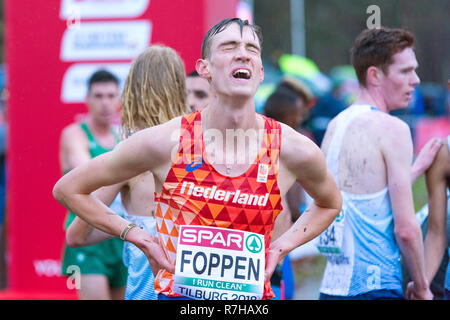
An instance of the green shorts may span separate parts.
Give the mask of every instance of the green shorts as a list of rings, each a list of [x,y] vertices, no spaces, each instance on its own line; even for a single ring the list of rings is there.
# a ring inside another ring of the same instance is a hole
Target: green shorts
[[[105,275],[108,279],[110,286],[113,288],[125,287],[127,279],[127,270],[123,262],[123,240],[116,238],[114,238],[94,245],[76,248],[71,248],[65,245],[62,264],[62,275],[69,276],[73,274],[73,269],[69,266],[78,266],[82,275],[91,274],[96,274]],[[73,220],[70,216],[67,225]]]

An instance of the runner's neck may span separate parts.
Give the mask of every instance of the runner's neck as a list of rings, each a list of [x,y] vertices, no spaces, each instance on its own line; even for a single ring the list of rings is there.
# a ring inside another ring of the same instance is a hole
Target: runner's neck
[[[206,121],[207,125],[207,129],[218,129],[224,133],[228,129],[242,129],[244,130],[253,129],[257,130],[258,128],[257,116],[253,105],[253,109],[251,109],[248,106],[236,108],[225,106],[219,106],[211,105],[202,112],[202,121]]]
[[[97,137],[103,137],[112,135],[112,126],[110,125],[103,125],[96,122],[91,118],[93,117],[89,117],[87,120],[87,124],[93,135]]]
[[[358,97],[354,103],[354,104],[365,105],[370,105],[378,109],[383,112],[387,113],[388,112],[388,108],[383,98],[376,93],[364,88],[361,88],[361,91]]]

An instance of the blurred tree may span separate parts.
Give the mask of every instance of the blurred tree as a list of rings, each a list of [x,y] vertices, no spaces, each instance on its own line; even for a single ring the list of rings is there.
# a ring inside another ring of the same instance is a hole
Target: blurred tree
[[[291,52],[290,37],[290,0],[278,0],[276,3],[272,0],[253,0],[254,10],[254,18],[256,24],[262,27],[263,31],[263,57],[271,61],[276,63],[281,54]]]
[[[306,55],[317,63],[323,72],[328,72],[333,66],[349,63],[349,51],[355,38],[363,29],[367,28],[367,20],[371,14],[365,13],[370,5],[376,5],[380,7],[381,13],[381,25],[389,27],[405,27],[416,34],[416,51],[420,66],[418,72],[423,82],[438,82],[445,84],[450,73],[450,62],[448,53],[450,49],[450,25],[448,21],[448,14],[450,10],[450,1],[446,0],[342,0],[305,0],[306,40]],[[254,7],[255,23],[263,27],[264,41],[264,58],[276,61],[281,53],[289,53],[291,48],[290,41],[290,0],[280,0],[276,2],[269,0],[254,0]]]

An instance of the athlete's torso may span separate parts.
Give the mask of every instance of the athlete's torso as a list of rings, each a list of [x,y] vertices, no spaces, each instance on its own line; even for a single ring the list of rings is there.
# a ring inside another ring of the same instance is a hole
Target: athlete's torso
[[[363,112],[357,117],[349,123],[340,140],[340,147],[338,151],[340,155],[337,161],[339,161],[338,172],[340,180],[339,188],[344,191],[357,194],[365,194],[377,192],[387,185],[387,172],[385,162],[381,150],[380,141],[383,137],[383,133],[380,127],[384,125],[386,118],[391,116],[379,111],[374,108],[367,112]],[[342,115],[348,115],[365,107],[364,105],[352,105],[343,112],[330,123],[322,145],[322,149],[327,157],[332,139],[335,139],[335,134],[338,120],[342,119]]]
[[[362,192],[352,193],[343,191],[345,184],[349,181],[340,166],[348,164],[356,159],[348,159],[352,153],[342,153],[345,137],[349,136],[347,129],[351,127],[353,123],[368,115],[377,111],[366,105],[350,106],[337,117],[334,135],[329,143],[327,154],[327,165],[338,184],[343,198],[343,204],[341,212],[333,223],[318,239],[317,243],[322,253],[326,255],[328,260],[321,287],[321,292],[329,295],[346,296],[352,296],[379,289],[385,289],[398,290],[401,294],[401,268],[399,260],[400,254],[395,240],[393,216],[388,187],[385,185],[369,192],[363,188]],[[364,159],[360,159],[362,164]]]
[[[92,158],[96,157],[101,154],[111,151],[113,147],[110,148],[106,147],[99,143],[99,142],[94,136],[92,132],[88,126],[87,123],[83,122],[79,124],[81,128],[84,132],[85,133],[88,140],[89,151]],[[116,144],[119,142],[119,138],[113,130],[111,130],[111,132],[115,138]]]
[[[144,216],[154,216],[155,205],[154,202],[154,180],[153,176],[151,172],[145,172],[127,181],[125,185],[121,189],[122,200],[123,204],[127,211],[129,215]]]
[[[179,148],[160,193],[156,196],[157,206],[155,214],[159,237],[170,260],[174,265],[176,258],[176,250],[179,228],[183,225],[191,225],[208,226],[248,231],[264,235],[265,245],[267,255],[271,239],[275,218],[282,209],[280,192],[277,182],[278,166],[281,138],[281,131],[280,126],[276,121],[264,117],[265,129],[264,139],[256,159],[242,175],[235,177],[229,177],[217,172],[205,156],[204,145],[201,123],[201,112],[196,112],[181,118],[181,131]],[[162,269],[158,274],[155,281],[155,288],[158,292],[171,296],[175,296],[172,286],[173,282],[173,275]],[[269,283],[265,283],[264,298],[271,298],[273,294]]]

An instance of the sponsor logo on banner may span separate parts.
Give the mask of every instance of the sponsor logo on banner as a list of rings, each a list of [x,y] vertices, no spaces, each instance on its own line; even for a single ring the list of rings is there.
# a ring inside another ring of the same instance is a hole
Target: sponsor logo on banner
[[[119,18],[135,18],[145,13],[150,4],[150,0],[62,0],[60,15],[60,19],[69,19],[74,11],[80,12],[80,18],[85,19]]]
[[[96,71],[102,69],[107,70],[114,74],[120,80],[120,91],[121,91],[130,67],[130,63],[113,63],[109,62],[106,64],[99,64],[95,63],[87,64],[74,64],[64,74],[62,86],[61,97],[62,102],[67,103],[81,103],[85,101],[87,94],[87,85],[89,77]]]
[[[152,25],[150,21],[139,21],[96,22],[83,22],[76,28],[70,28],[66,29],[62,39],[61,50],[61,61],[67,61],[106,60],[132,60],[148,46],[151,40]]]
[[[40,277],[44,276],[47,277],[54,277],[61,276],[61,261],[50,259],[46,259],[42,260],[34,260],[33,263],[35,270],[36,274]]]
[[[174,279],[174,292],[198,300],[257,300],[262,298],[264,287],[265,261],[264,236],[256,233],[230,229],[199,226],[181,226],[177,247],[176,268]]]

